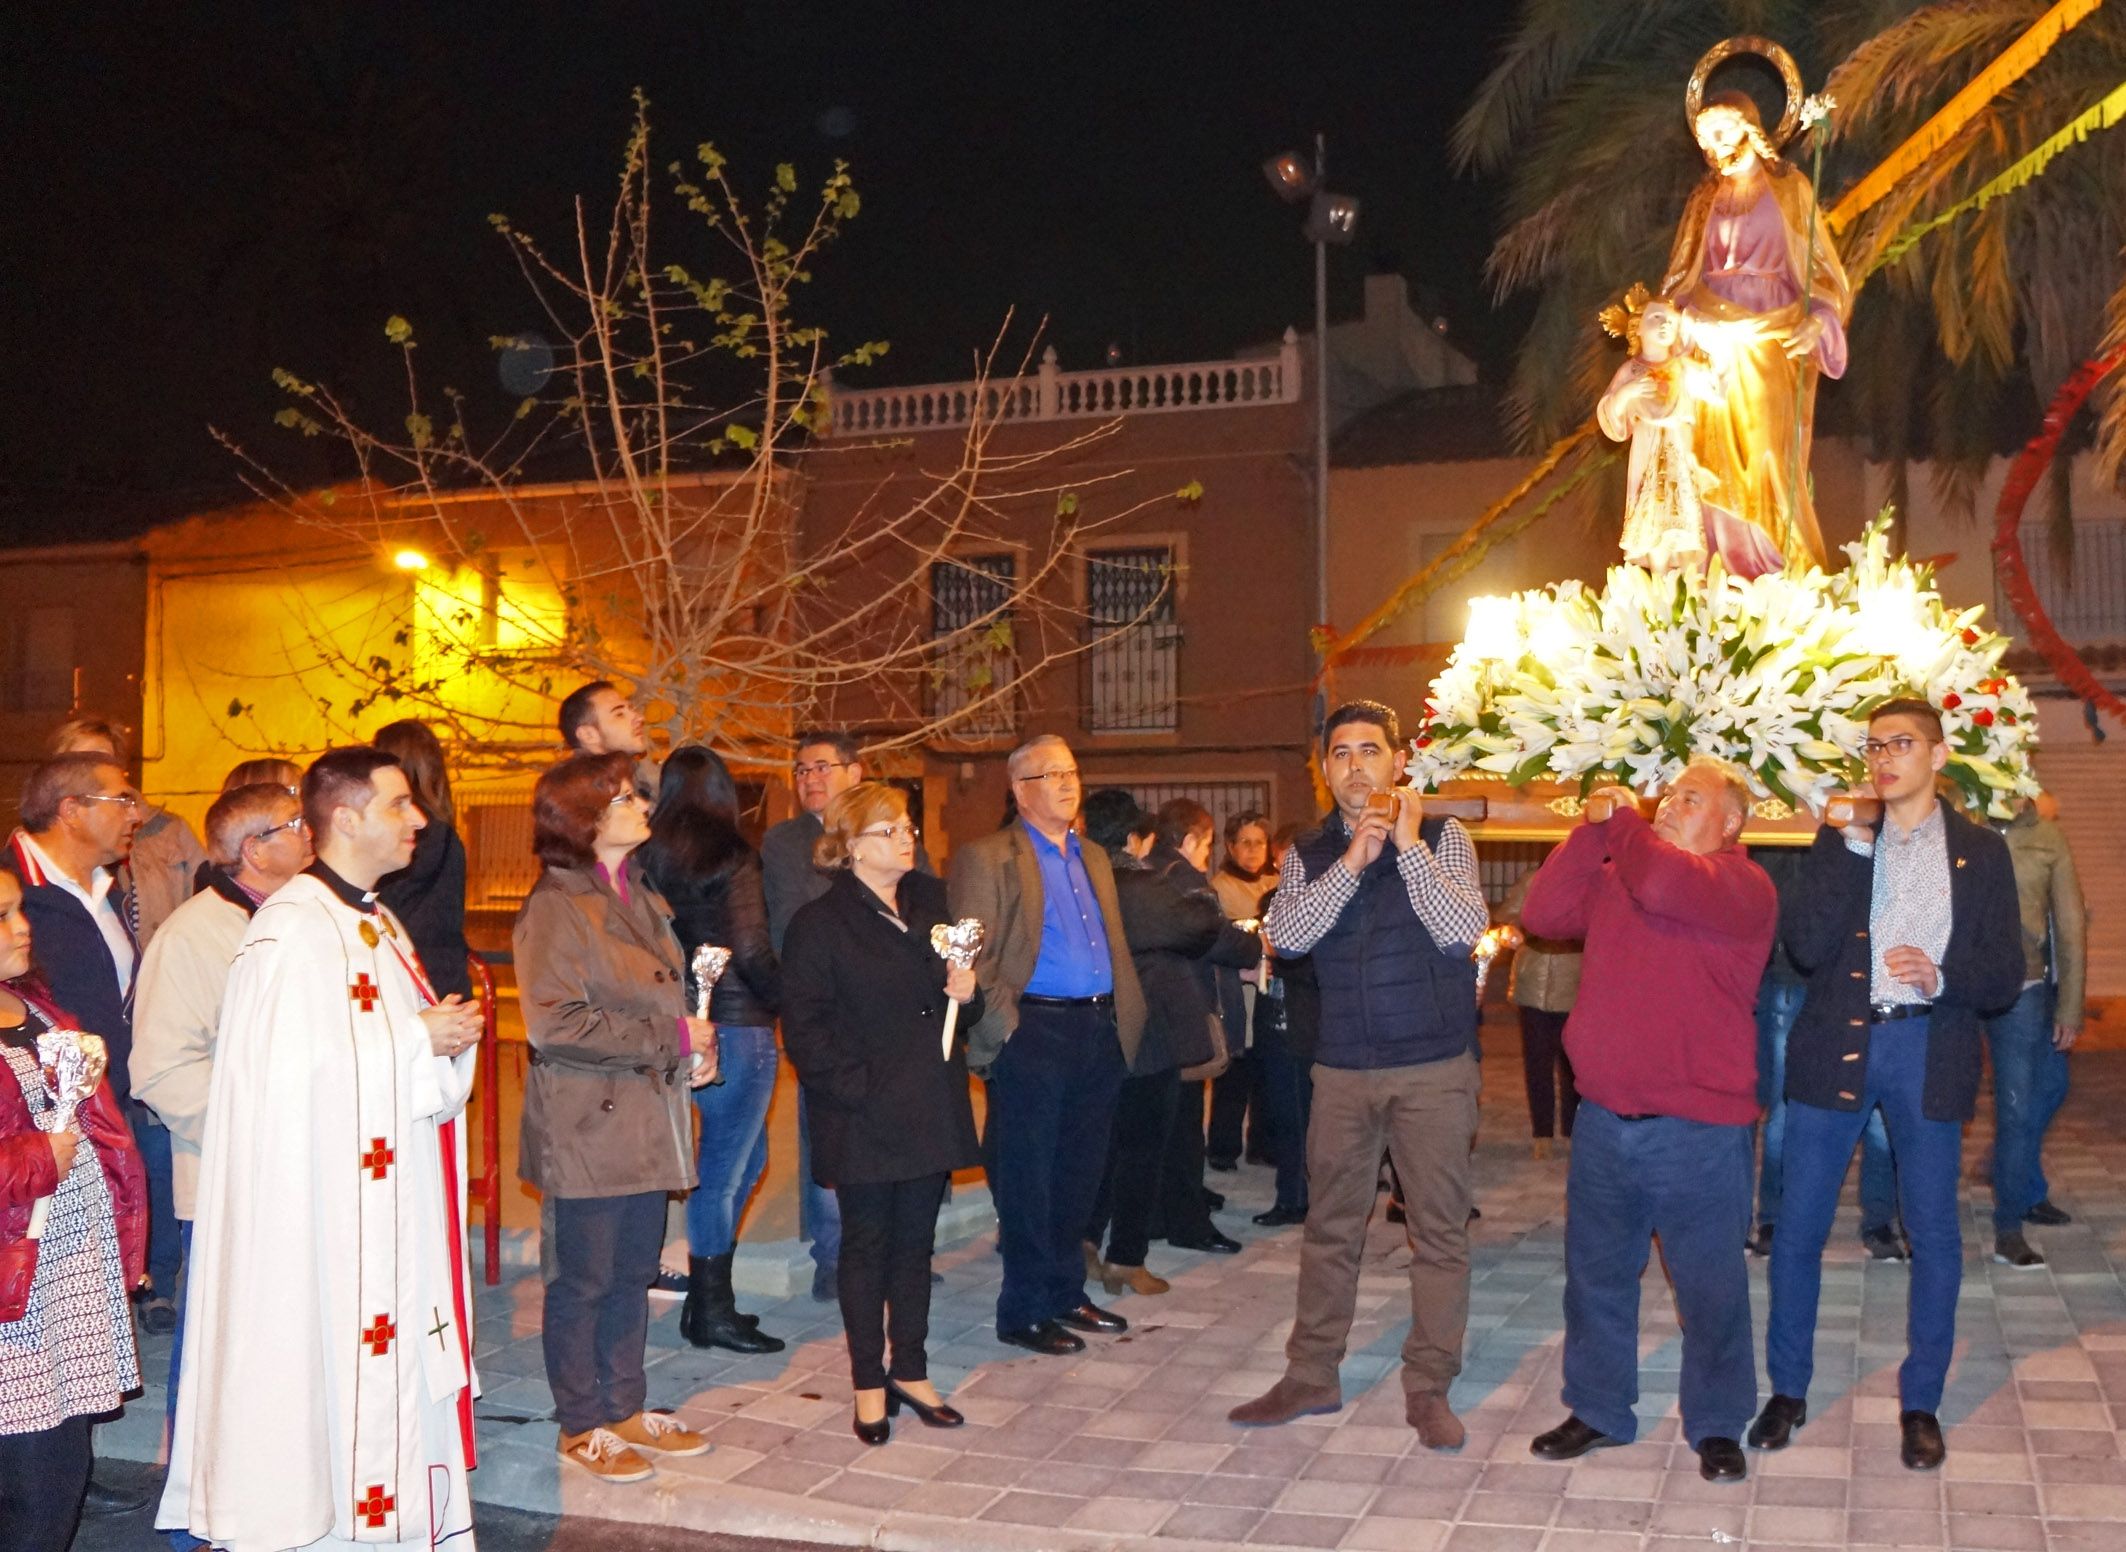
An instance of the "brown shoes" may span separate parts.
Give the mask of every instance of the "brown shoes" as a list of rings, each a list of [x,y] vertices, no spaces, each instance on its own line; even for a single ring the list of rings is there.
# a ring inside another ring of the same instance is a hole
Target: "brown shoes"
[[[1090,1241],[1081,1241],[1087,1282],[1104,1282],[1109,1272],[1108,1266],[1102,1259],[1099,1246]]]
[[[1106,1267],[1102,1283],[1109,1295],[1128,1291],[1147,1296],[1161,1295],[1170,1291],[1171,1284],[1166,1280],[1150,1273],[1145,1267],[1111,1264]]]
[[[1464,1445],[1466,1436],[1464,1426],[1451,1410],[1444,1393],[1435,1391],[1409,1393],[1406,1397],[1406,1421],[1417,1432],[1420,1444],[1427,1449],[1442,1451],[1456,1451]]]
[[[576,1434],[561,1433],[559,1441],[560,1458],[607,1482],[624,1483],[646,1480],[654,1475],[654,1469],[646,1459],[625,1443],[610,1428],[597,1428]]]
[[[1336,1385],[1320,1386],[1304,1384],[1287,1375],[1283,1377],[1264,1395],[1235,1407],[1227,1415],[1234,1424],[1253,1427],[1282,1425],[1303,1416],[1337,1412],[1341,1406],[1340,1390]]]
[[[637,1452],[648,1452],[676,1456],[696,1456],[708,1453],[712,1446],[704,1436],[680,1424],[670,1413],[645,1411],[609,1426],[608,1431]]]

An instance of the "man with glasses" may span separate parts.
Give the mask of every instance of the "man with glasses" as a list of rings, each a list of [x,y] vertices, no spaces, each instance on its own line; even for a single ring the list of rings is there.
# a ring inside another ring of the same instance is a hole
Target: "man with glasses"
[[[831,801],[866,778],[856,739],[840,731],[808,730],[798,733],[791,780],[800,812],[765,831],[760,850],[771,943],[779,956],[788,926],[798,910],[827,891],[831,876],[814,865],[813,848],[823,833],[822,815]],[[817,1302],[832,1302],[836,1296],[840,1233],[839,1205],[833,1191],[812,1179],[809,1117],[801,1089],[799,1099],[800,1232],[810,1243],[815,1266],[812,1295]],[[917,839],[916,871],[934,874],[930,859]]]
[[[104,1037],[109,1055],[108,1080],[133,1129],[145,1165],[149,1192],[149,1287],[140,1322],[150,1333],[168,1333],[175,1324],[174,1295],[181,1265],[180,1237],[171,1209],[170,1135],[149,1113],[131,1103],[127,1064],[131,1049],[134,978],[138,954],[131,896],[118,885],[118,872],[147,813],[125,770],[109,754],[91,751],[57,755],[35,768],[24,787],[18,828],[0,859],[19,878],[36,960],[55,1000],[82,1029]],[[91,1480],[85,1512],[92,1514],[122,1512],[146,1502]]]
[[[1823,1252],[1848,1164],[1869,1113],[1880,1107],[1887,1124],[1911,1254],[1906,1357],[1899,1374],[1902,1463],[1914,1471],[1938,1468],[1946,1454],[1937,1414],[1953,1347],[1962,1255],[1958,1192],[1963,1124],[1972,1117],[1982,1069],[1983,1017],[2015,1002],[2024,974],[2015,880],[2007,847],[1995,833],[1962,817],[1935,789],[1948,754],[1939,713],[1924,700],[1897,697],[1873,710],[1864,749],[1873,790],[1884,808],[1882,834],[1863,824],[1820,828],[1807,859],[1803,886],[1782,901],[1783,941],[1809,985],[1788,1039],[1783,1203],[1771,1257],[1767,1360],[1773,1394],[1749,1431],[1750,1446],[1781,1449],[1806,1420]]]
[[[1336,808],[1285,852],[1265,928],[1277,955],[1310,954],[1321,1001],[1306,1152],[1309,1199],[1286,1372],[1268,1392],[1231,1410],[1233,1423],[1267,1427],[1341,1408],[1339,1372],[1355,1313],[1361,1260],[1385,1148],[1407,1193],[1411,1326],[1402,1348],[1406,1420],[1427,1449],[1457,1449],[1466,1436],[1446,1397],[1461,1367],[1470,1293],[1467,1223],[1473,1198],[1471,1151],[1479,1112],[1478,1017],[1472,947],[1490,923],[1473,846],[1457,819],[1425,817],[1416,793],[1398,787],[1407,759],[1395,711],[1377,702],[1355,701],[1330,713],[1321,738],[1321,766]]]
[[[192,1239],[200,1155],[221,1006],[231,966],[255,910],[314,859],[298,797],[281,785],[260,783],[222,793],[205,815],[209,868],[204,886],[170,914],[141,959],[130,1071],[134,1098],[152,1111],[171,1135],[173,1206],[188,1255]],[[172,1340],[166,1415],[175,1416],[185,1312],[180,1300]],[[168,1533],[179,1552],[203,1544],[183,1530]]]
[[[1074,1331],[1120,1333],[1128,1324],[1087,1299],[1082,1243],[1105,1168],[1116,1101],[1144,1031],[1145,1004],[1126,941],[1111,866],[1102,848],[1082,845],[1073,830],[1083,789],[1069,745],[1053,735],[1036,738],[1014,751],[1006,764],[1018,815],[1015,823],[956,848],[948,877],[951,912],[983,921],[989,937],[975,968],[985,995],[985,1015],[969,1034],[968,1065],[987,1078],[988,1108],[984,1145],[1005,1268],[996,1314],[999,1340],[1039,1353],[1062,1356],[1084,1349]]]

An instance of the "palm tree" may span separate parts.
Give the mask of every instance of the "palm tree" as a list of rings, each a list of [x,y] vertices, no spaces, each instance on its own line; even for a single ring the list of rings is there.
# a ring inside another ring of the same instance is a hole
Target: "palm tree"
[[[1581,418],[1617,361],[1592,319],[1633,281],[1659,277],[1678,210],[1704,167],[1681,119],[1682,84],[1704,50],[1724,37],[1751,32],[1780,40],[1837,101],[1824,157],[1824,203],[1873,167],[2049,7],[2039,0],[1522,0],[1519,28],[1459,124],[1453,149],[1463,169],[1504,178],[1506,227],[1488,263],[1499,296],[1532,289],[1538,304],[1515,364],[1511,401],[1522,433],[1539,444]],[[2105,338],[2107,297],[2126,335],[2126,289],[2113,298],[2126,231],[2126,155],[2095,145],[2059,158],[2036,183],[1928,237],[1864,288],[1852,324],[1852,365],[1833,414],[1862,430],[1902,479],[1903,460],[1924,450],[1943,472],[1946,495],[1967,504],[1988,459],[2032,421],[2036,407]],[[1908,223],[1961,200],[2116,86],[2126,47],[2126,14],[2107,8],[2084,20],[2035,68],[1842,237],[1847,270],[1860,278]],[[2110,434],[2126,453],[2126,424]]]

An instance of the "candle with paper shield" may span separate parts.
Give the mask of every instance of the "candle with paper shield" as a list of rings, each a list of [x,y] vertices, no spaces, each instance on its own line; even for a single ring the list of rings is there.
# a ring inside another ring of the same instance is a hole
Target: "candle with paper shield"
[[[971,969],[984,944],[987,930],[978,919],[963,918],[952,924],[938,923],[931,928],[931,943],[934,951],[953,968]],[[960,1003],[948,998],[941,1040],[941,1057],[949,1062]]]
[[[1472,957],[1476,963],[1476,997],[1480,1004],[1492,962],[1501,951],[1519,949],[1525,940],[1520,928],[1509,922],[1489,929],[1481,935],[1472,950]]]
[[[727,968],[732,957],[731,949],[702,943],[695,950],[691,959],[691,973],[695,988],[694,1017],[708,1020],[713,988]],[[710,1086],[722,1085],[725,1080],[720,1071],[720,1053],[712,1049],[711,1054],[694,1053],[689,1061],[692,1069],[697,1075],[705,1064],[712,1070],[707,1082]]]
[[[101,1079],[107,1060],[104,1044],[99,1036],[53,1027],[37,1035],[37,1052],[40,1071],[54,1102],[52,1110],[38,1120],[42,1130],[53,1134],[71,1128],[79,1104],[87,1099]],[[33,1241],[42,1237],[52,1197],[46,1196],[35,1202],[25,1236]]]

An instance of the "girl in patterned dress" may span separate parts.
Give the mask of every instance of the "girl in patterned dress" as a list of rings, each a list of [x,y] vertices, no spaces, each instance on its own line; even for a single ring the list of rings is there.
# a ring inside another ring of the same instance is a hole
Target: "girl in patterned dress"
[[[70,1023],[30,979],[30,930],[16,879],[0,871],[0,1552],[48,1552],[71,1543],[91,1466],[90,1419],[112,1412],[140,1382],[126,1293],[144,1274],[145,1184],[141,1161],[107,1084],[100,1079],[66,1131],[50,1132],[57,1102],[38,1062],[37,1036]],[[39,1238],[28,1237],[39,1203],[48,1198]]]

